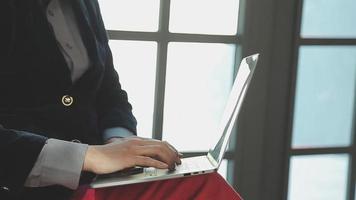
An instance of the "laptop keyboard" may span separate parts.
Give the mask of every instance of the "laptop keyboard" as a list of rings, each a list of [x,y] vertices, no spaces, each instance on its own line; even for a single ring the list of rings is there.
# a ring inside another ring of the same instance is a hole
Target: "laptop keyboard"
[[[206,163],[202,162],[195,162],[191,160],[185,162],[183,161],[181,165],[176,165],[176,169],[168,172],[169,174],[169,172],[182,171],[193,170],[191,169],[197,170],[206,168]],[[148,168],[144,168],[144,172],[145,176],[157,176],[158,172],[157,168],[149,167]]]
[[[157,171],[157,169],[152,167],[147,167],[149,168],[144,168],[144,172],[145,176],[156,176],[157,174],[158,169]]]

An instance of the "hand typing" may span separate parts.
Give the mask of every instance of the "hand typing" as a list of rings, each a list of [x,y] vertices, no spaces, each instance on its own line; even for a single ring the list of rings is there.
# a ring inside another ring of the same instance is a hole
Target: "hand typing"
[[[163,169],[174,169],[175,165],[181,163],[180,159],[181,155],[173,146],[166,142],[157,140],[137,137],[130,137],[126,138],[117,138],[109,140],[109,143],[104,145],[90,145],[86,154],[83,169],[85,171],[90,171],[99,174],[103,174],[110,173],[132,167],[137,166],[153,167]]]

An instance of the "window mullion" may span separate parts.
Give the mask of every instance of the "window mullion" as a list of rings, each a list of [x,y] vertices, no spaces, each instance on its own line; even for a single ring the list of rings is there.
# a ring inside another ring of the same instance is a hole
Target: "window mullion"
[[[154,106],[153,127],[153,138],[158,139],[162,139],[163,125],[164,102],[166,75],[167,62],[168,40],[169,15],[170,9],[170,0],[160,0],[160,15],[159,32],[158,30],[159,38],[158,42],[157,63],[156,77],[155,90],[155,101]]]
[[[289,177],[290,167],[290,160],[292,156],[292,136],[294,112],[295,97],[296,87],[296,80],[299,55],[300,40],[301,24],[302,18],[303,0],[299,1],[295,1],[294,4],[296,5],[295,22],[294,45],[293,53],[292,57],[292,69],[290,95],[289,116],[286,140],[286,144],[285,146],[288,153],[286,155],[285,166],[284,170],[283,183],[284,187],[282,189],[282,196],[284,200],[288,198]]]

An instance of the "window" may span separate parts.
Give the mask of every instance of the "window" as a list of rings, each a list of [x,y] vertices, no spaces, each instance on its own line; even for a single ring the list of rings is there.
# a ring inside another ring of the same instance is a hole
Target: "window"
[[[354,127],[356,79],[356,47],[355,43],[356,31],[354,24],[356,2],[352,0],[342,0],[338,1],[326,0],[302,0],[299,5],[298,21],[300,21],[300,30],[296,40],[297,68],[291,143],[291,150],[289,154],[289,175],[288,200],[309,199],[355,199],[355,152]]]
[[[232,85],[236,67],[235,63],[240,61],[238,50],[240,43],[237,33],[239,8],[239,0],[147,0],[143,1],[133,0],[99,0],[104,22],[110,38],[110,44],[113,54],[115,67],[119,74],[122,87],[128,92],[129,100],[133,105],[133,111],[138,120],[138,136],[167,140],[186,155],[199,155],[204,153],[215,144],[218,136],[212,131],[216,128]],[[233,163],[231,150],[227,155],[219,171],[226,177]],[[199,140],[199,144],[192,142]]]
[[[356,1],[352,0],[241,0],[240,5],[241,11],[239,23],[243,23],[242,29],[237,29],[241,36],[241,55],[245,56],[258,51],[261,55],[239,119],[234,155],[234,186],[245,199],[288,200],[326,200],[330,199],[355,200],[356,158],[356,97],[356,46],[355,17]]]

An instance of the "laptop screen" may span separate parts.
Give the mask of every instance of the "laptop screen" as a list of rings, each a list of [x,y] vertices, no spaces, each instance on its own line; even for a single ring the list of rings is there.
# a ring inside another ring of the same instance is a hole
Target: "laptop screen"
[[[240,111],[246,92],[253,74],[258,58],[258,54],[257,54],[247,57],[242,60],[239,68],[231,91],[229,96],[228,101],[223,114],[218,131],[222,135],[218,142],[209,152],[210,155],[216,163],[218,165],[220,165],[227,147],[230,136],[236,120]]]

